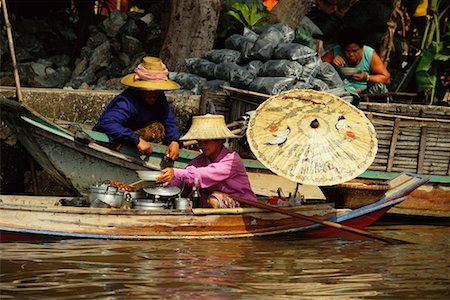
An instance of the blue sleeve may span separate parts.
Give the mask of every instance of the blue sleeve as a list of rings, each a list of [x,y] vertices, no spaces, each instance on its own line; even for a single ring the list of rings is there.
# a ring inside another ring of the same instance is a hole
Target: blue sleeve
[[[172,141],[178,141],[180,138],[180,133],[177,127],[176,120],[176,118],[167,101],[166,99],[165,104],[166,106],[167,104],[167,114],[163,124],[165,128],[165,144],[169,144]]]
[[[126,124],[131,120],[132,120],[135,113],[134,108],[126,98],[119,96],[110,103],[100,118],[95,128],[97,128],[106,133],[109,138],[112,142],[121,143],[130,143],[134,145],[137,145],[139,141],[139,135],[134,133]]]

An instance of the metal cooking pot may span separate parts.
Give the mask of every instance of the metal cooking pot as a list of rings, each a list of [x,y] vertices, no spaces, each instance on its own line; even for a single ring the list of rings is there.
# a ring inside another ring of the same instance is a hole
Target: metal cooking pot
[[[178,195],[181,191],[181,189],[175,186],[167,186],[165,187],[158,187],[148,188],[144,188],[144,191],[149,194],[154,195],[165,197],[172,197]]]
[[[132,208],[134,209],[149,210],[163,210],[168,209],[169,202],[165,201],[154,201],[150,199],[146,198],[142,199],[133,199],[132,202]]]
[[[191,207],[191,202],[189,198],[176,198],[174,204],[175,202],[175,209],[184,210],[189,210]]]
[[[124,199],[128,201],[132,201],[133,199],[146,198],[146,193],[144,191],[130,192],[125,191],[124,194]]]
[[[96,207],[108,207],[108,206],[117,208],[121,207],[124,200],[124,192],[118,189],[117,187],[105,184],[101,184],[100,186],[94,186],[90,188],[90,192],[88,196],[91,206]],[[100,205],[103,203],[109,206]]]

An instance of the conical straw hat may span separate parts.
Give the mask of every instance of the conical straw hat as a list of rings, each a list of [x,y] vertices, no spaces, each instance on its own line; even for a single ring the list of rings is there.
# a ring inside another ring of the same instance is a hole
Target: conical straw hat
[[[310,90],[291,90],[270,98],[260,105],[250,119],[247,131],[247,138],[251,149],[255,156],[268,168],[275,173],[296,182],[318,186],[342,183],[352,179],[364,172],[372,163],[377,152],[377,142],[375,129],[372,124],[359,109],[336,96],[327,93]]]
[[[236,138],[240,137],[231,132],[226,125],[223,115],[217,115],[208,114],[200,116],[194,116],[192,119],[192,124],[189,130],[184,136],[179,139],[183,140],[204,140],[217,139]]]
[[[173,81],[168,79],[168,71],[166,67],[162,62],[160,58],[154,57],[144,57],[142,61],[135,70],[135,72],[124,76],[121,80],[121,84],[134,88],[151,91],[156,91],[175,90],[180,88],[179,84]]]

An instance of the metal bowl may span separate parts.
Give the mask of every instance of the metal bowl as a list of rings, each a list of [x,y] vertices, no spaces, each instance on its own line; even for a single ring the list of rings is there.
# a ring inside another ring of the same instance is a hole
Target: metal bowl
[[[147,181],[155,181],[157,180],[155,179],[161,175],[161,171],[143,170],[140,170],[136,171],[140,179]]]

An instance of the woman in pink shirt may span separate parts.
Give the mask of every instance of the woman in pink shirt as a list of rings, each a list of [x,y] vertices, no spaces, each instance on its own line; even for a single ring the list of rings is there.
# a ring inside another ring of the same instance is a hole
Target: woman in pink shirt
[[[192,187],[197,182],[201,196],[200,207],[224,208],[225,207],[239,207],[240,205],[237,201],[233,200],[233,196],[250,200],[257,201],[256,196],[251,189],[250,183],[244,166],[239,154],[230,150],[224,146],[225,138],[237,138],[225,125],[224,117],[220,115],[208,115],[201,116],[194,116],[191,128],[180,140],[197,140],[202,154],[191,161],[185,169],[169,168],[162,170],[162,175],[157,178],[158,182],[181,187],[185,184]]]

